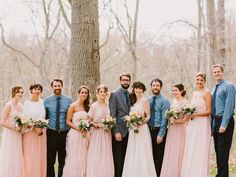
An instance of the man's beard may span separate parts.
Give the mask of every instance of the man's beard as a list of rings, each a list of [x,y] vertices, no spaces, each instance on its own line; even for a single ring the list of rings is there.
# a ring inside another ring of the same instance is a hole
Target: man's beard
[[[54,94],[57,95],[61,95],[61,89],[56,89],[55,91],[54,89]]]
[[[130,85],[128,84],[121,84],[121,87],[124,89],[128,89]]]
[[[160,90],[152,90],[152,92],[154,95],[158,95],[160,92]]]

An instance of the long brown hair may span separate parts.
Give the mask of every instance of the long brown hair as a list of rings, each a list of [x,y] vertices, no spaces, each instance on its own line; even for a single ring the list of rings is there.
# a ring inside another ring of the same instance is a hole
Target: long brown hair
[[[131,99],[131,104],[134,105],[136,103],[137,99],[137,98],[134,91],[135,88],[139,88],[143,90],[144,93],[146,91],[146,87],[145,86],[142,82],[138,81],[136,82],[134,82],[132,86],[132,91],[130,95]]]
[[[78,92],[79,93],[80,93],[82,89],[86,89],[88,93],[87,99],[84,101],[83,105],[86,112],[88,112],[90,108],[90,93],[89,88],[85,85],[83,85],[79,87]]]

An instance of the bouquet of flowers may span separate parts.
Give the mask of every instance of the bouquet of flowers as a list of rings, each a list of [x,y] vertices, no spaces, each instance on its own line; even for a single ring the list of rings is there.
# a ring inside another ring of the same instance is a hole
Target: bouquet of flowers
[[[168,125],[168,126],[174,123],[173,121],[175,121],[172,119],[177,119],[179,117],[180,111],[179,111],[176,109],[172,108],[166,112],[166,118],[169,120]]]
[[[90,132],[92,125],[93,124],[90,124],[88,120],[82,119],[79,120],[78,128],[81,130],[87,132],[85,133]],[[86,134],[81,135],[84,137],[82,138],[86,138]]]
[[[130,127],[128,128],[134,130],[134,133],[139,133],[138,126],[139,125],[141,125],[143,123],[144,119],[143,115],[139,113],[135,112],[132,112],[128,115],[130,116],[125,117],[125,119],[127,127]]]
[[[31,129],[33,128],[33,122],[31,118],[29,118],[26,116],[22,114],[19,115],[14,118],[15,122],[15,127],[18,127],[19,128],[19,132],[22,133],[23,133],[26,128]]]
[[[108,132],[108,130],[114,127],[116,123],[116,119],[112,117],[109,115],[105,116],[101,121],[102,121],[104,131]]]
[[[197,112],[197,110],[196,106],[189,104],[190,105],[185,105],[182,110],[184,114],[188,114],[189,115]]]
[[[167,111],[166,114],[166,118],[168,119],[172,118],[177,119],[180,113],[180,112],[174,109],[171,109]]]
[[[47,127],[48,125],[48,120],[42,119],[37,119],[39,120],[34,120],[33,123],[33,127],[36,128],[41,128],[42,129]]]

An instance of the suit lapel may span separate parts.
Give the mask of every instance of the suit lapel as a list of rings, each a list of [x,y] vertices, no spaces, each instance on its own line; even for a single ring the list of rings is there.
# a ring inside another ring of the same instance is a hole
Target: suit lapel
[[[119,92],[121,99],[122,100],[124,105],[125,105],[125,107],[127,110],[128,112],[128,106],[126,100],[126,98],[121,89],[120,88],[120,92]]]

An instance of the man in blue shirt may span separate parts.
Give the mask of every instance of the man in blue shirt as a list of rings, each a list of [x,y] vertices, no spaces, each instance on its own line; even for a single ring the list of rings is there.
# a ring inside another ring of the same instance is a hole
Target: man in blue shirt
[[[58,155],[59,168],[58,171],[58,177],[62,177],[63,169],[65,163],[66,149],[66,138],[69,128],[66,124],[66,117],[67,111],[69,107],[72,102],[72,98],[64,95],[62,94],[63,82],[63,81],[59,79],[55,79],[51,82],[51,86],[54,93],[53,95],[49,96],[45,99],[44,104],[46,112],[46,117],[49,121],[47,132],[47,177],[55,177],[54,165],[55,163],[57,153]]]
[[[213,75],[217,83],[215,87],[212,92],[212,112],[213,132],[214,140],[216,156],[217,164],[218,171],[216,177],[228,177],[229,175],[228,168],[229,170],[228,164],[230,148],[231,148],[232,140],[234,129],[234,119],[233,119],[235,104],[235,88],[233,84],[225,80],[224,79],[224,69],[222,65],[217,64],[212,67]]]
[[[156,78],[151,81],[151,88],[153,95],[149,99],[150,106],[151,110],[151,116],[149,121],[148,124],[150,131],[152,140],[153,154],[154,162],[156,170],[157,176],[157,177],[161,176],[160,175],[162,164],[164,154],[165,142],[167,124],[166,113],[170,106],[170,103],[167,98],[160,93],[161,90],[163,85],[162,81],[160,79]]]

